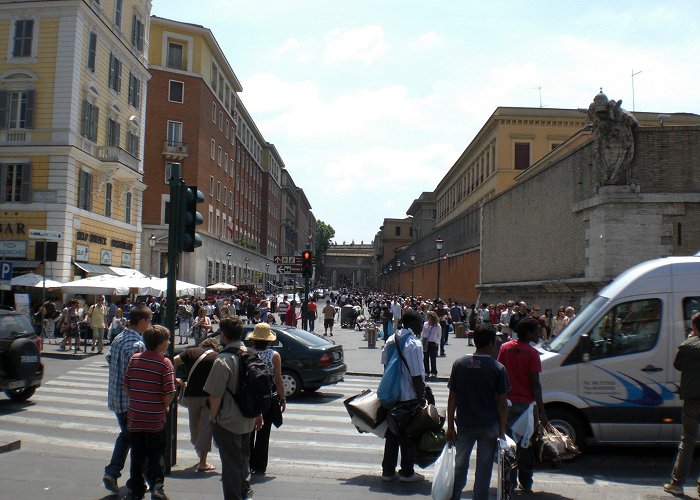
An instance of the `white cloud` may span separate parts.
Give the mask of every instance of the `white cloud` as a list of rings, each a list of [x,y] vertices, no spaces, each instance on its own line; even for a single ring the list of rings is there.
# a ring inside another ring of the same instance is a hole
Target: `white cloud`
[[[300,40],[297,38],[290,38],[283,43],[283,44],[275,53],[280,56],[284,56],[290,52],[298,63],[308,63],[314,61],[317,57],[317,51],[318,41],[313,39]]]
[[[442,47],[446,45],[446,43],[443,37],[437,33],[432,31],[420,35],[412,44],[413,48],[420,50],[424,50]]]
[[[332,30],[325,35],[325,51],[324,62],[331,64],[353,60],[371,63],[382,57],[387,51],[389,46],[384,37],[384,30],[379,26],[364,26],[366,27],[354,28],[345,30],[338,28]]]

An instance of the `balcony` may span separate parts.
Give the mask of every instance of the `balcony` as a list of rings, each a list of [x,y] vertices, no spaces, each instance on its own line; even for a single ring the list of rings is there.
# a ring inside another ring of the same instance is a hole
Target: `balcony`
[[[25,129],[5,129],[0,132],[0,144],[5,145],[22,145],[30,143],[32,135],[31,130]]]
[[[162,152],[164,159],[168,160],[172,160],[179,161],[184,159],[188,157],[188,145],[182,142],[172,141],[167,140],[163,142],[163,152]]]
[[[114,163],[125,166],[135,172],[139,172],[139,160],[124,150],[116,146],[97,146],[95,149],[95,156],[103,162],[108,163]]]

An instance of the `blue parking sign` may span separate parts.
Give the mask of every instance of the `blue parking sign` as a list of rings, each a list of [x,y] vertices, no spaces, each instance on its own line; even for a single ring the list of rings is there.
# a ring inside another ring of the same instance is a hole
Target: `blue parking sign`
[[[13,273],[13,263],[11,262],[2,261],[0,264],[0,281],[11,281]]]

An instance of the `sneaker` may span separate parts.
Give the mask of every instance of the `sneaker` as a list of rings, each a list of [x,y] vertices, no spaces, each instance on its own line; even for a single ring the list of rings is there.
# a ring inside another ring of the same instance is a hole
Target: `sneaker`
[[[394,473],[387,475],[386,474],[382,474],[382,481],[387,482],[393,481],[393,480],[397,479],[398,475],[395,471]]]
[[[107,474],[106,473],[103,477],[103,483],[106,489],[109,491],[113,493],[119,493],[119,488],[117,483],[117,479]]]
[[[402,482],[416,482],[424,480],[424,476],[422,474],[414,472],[411,476],[399,476],[399,481]]]
[[[675,496],[683,496],[683,489],[682,485],[679,484],[672,481],[669,483],[667,483],[662,486],[663,490]]]
[[[167,496],[164,492],[162,488],[154,490],[151,493],[151,500],[168,500]]]

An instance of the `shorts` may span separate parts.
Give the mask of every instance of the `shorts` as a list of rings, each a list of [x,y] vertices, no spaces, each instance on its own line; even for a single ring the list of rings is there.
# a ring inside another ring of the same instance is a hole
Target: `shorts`
[[[332,328],[334,324],[334,319],[324,319],[324,328]]]

